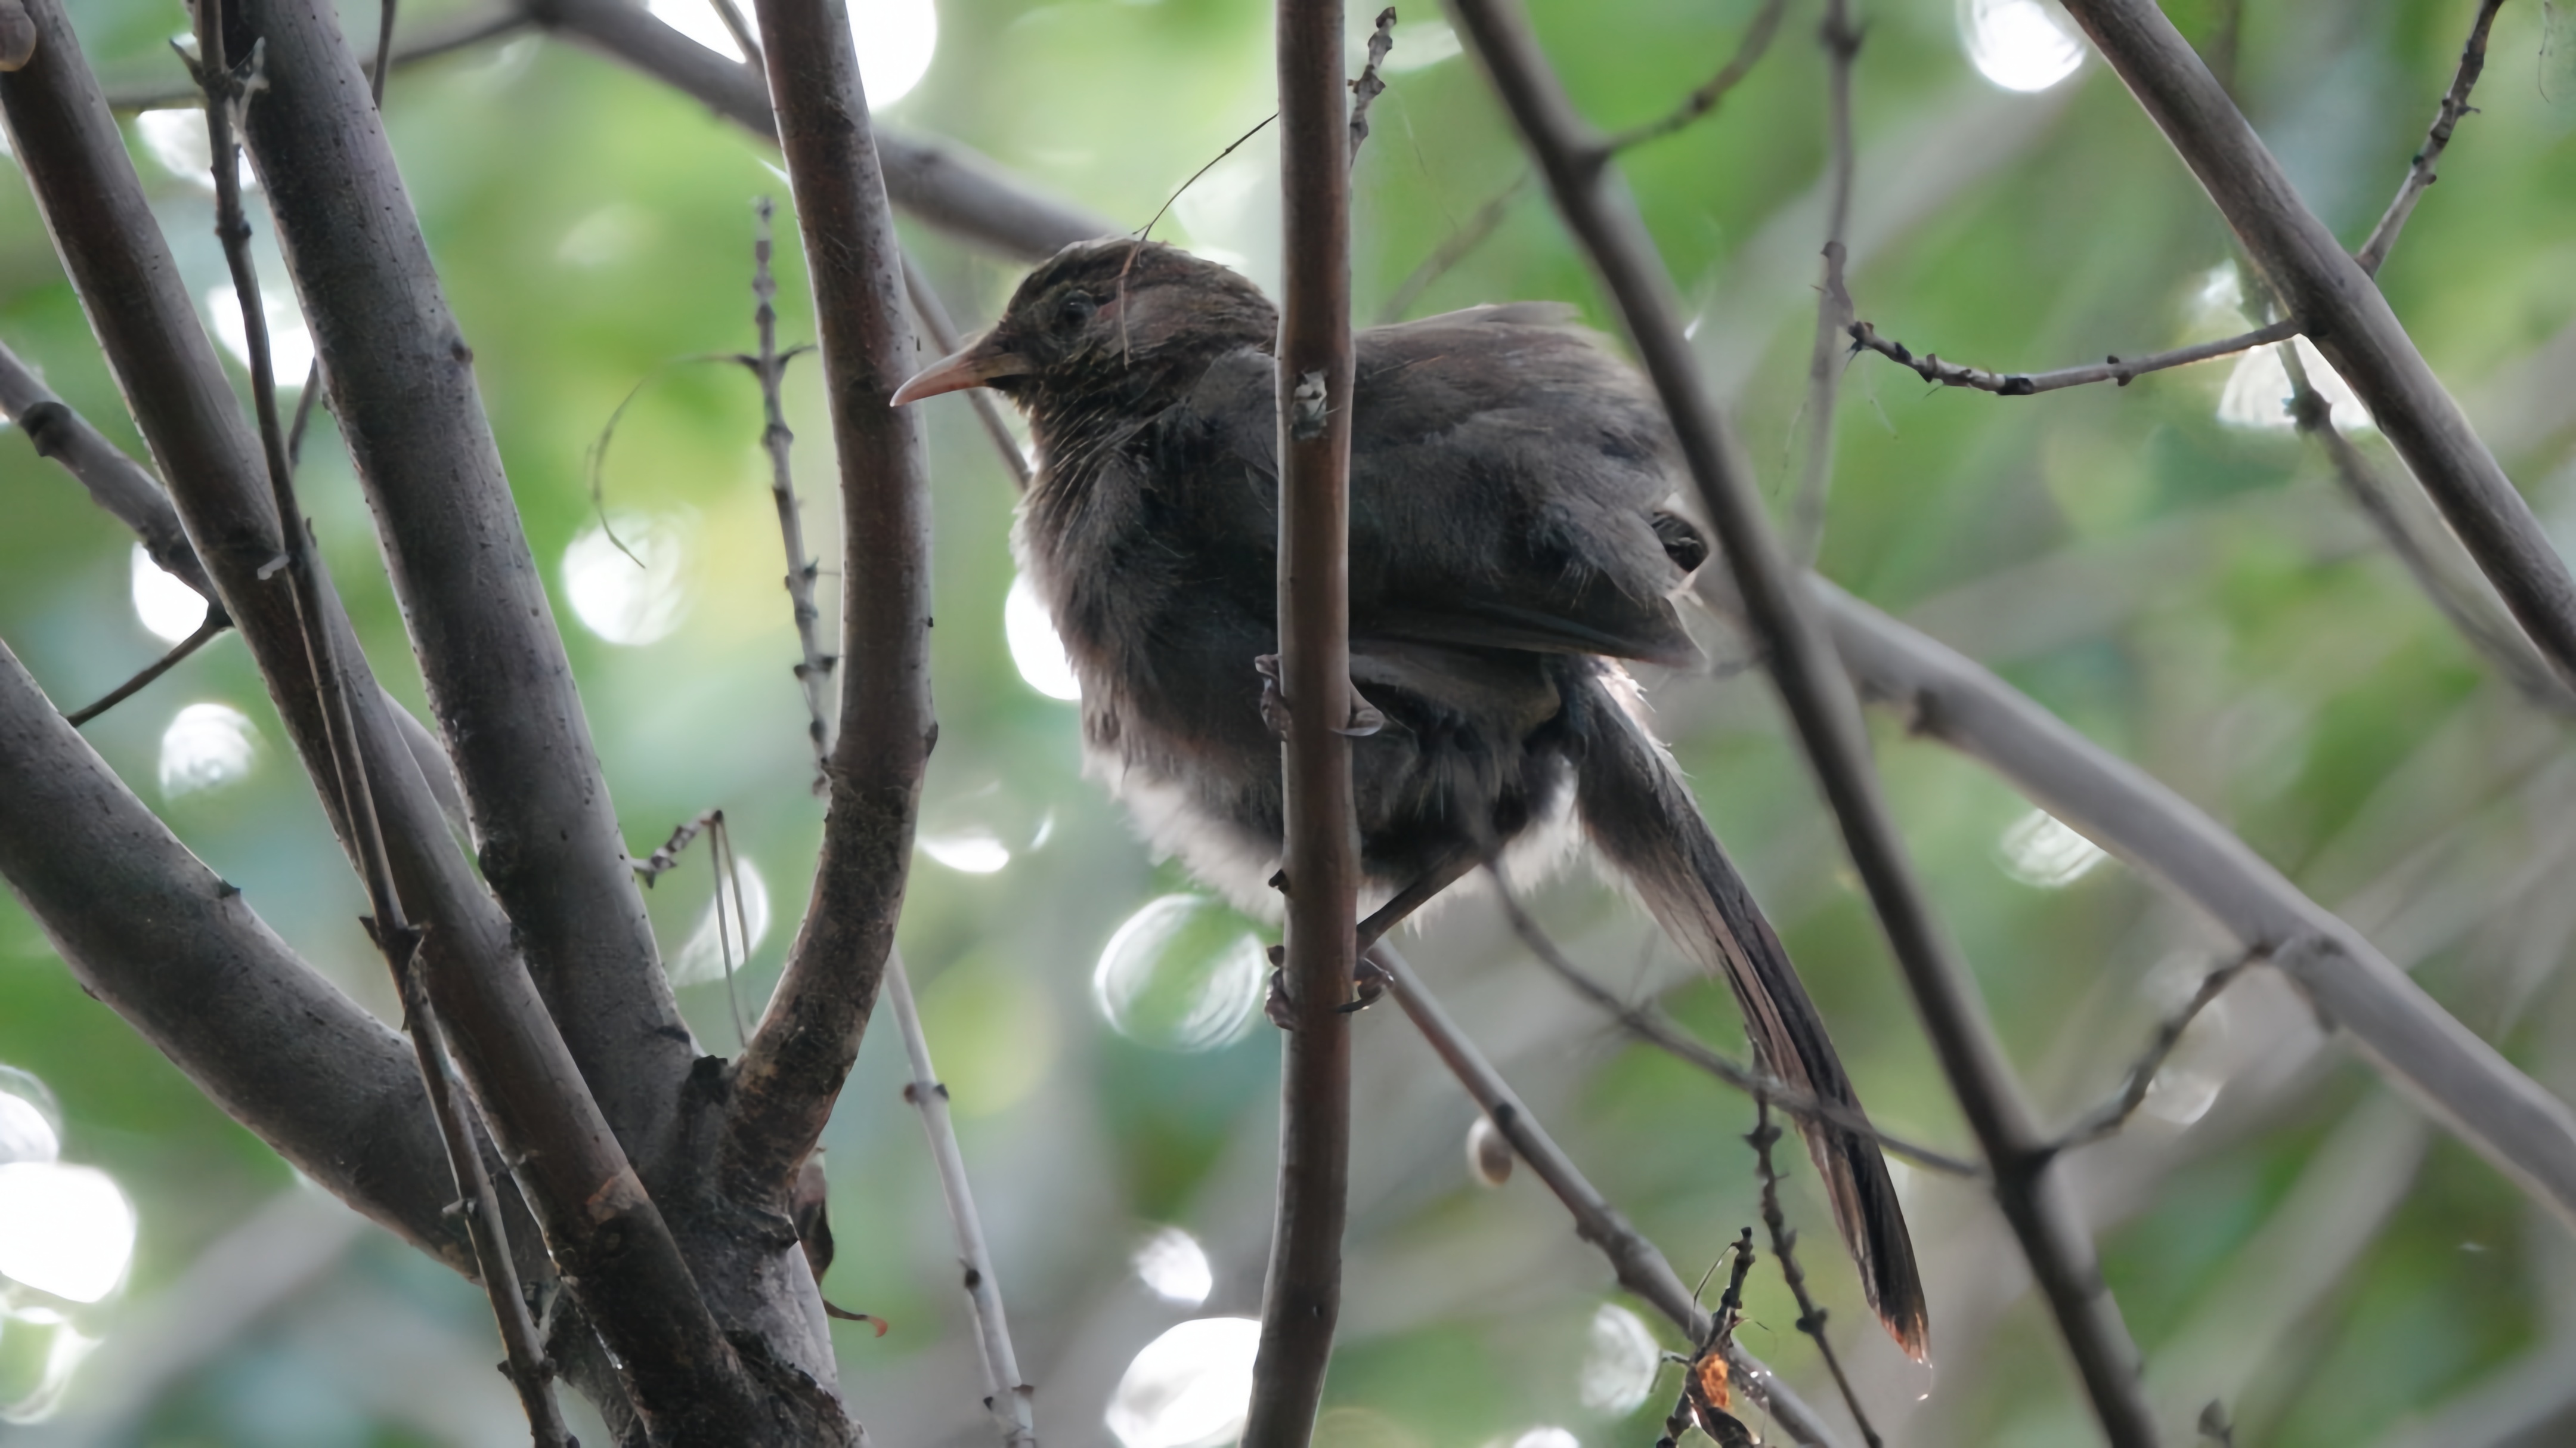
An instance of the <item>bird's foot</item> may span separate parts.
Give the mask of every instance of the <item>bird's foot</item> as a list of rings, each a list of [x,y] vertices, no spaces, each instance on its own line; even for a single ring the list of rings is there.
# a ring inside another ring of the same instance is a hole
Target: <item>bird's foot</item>
[[[1260,711],[1265,724],[1274,736],[1283,740],[1287,737],[1291,715],[1289,704],[1281,687],[1282,668],[1279,654],[1266,654],[1255,657],[1254,668],[1263,681]],[[1333,731],[1352,738],[1368,737],[1381,731],[1386,725],[1386,715],[1365,699],[1354,685],[1348,689],[1349,707],[1345,721]]]
[[[1392,983],[1392,976],[1373,960],[1362,955],[1353,972],[1355,998],[1334,1007],[1337,1014],[1353,1014],[1381,1000]],[[1286,954],[1284,945],[1273,945],[1266,952],[1273,966],[1264,1005],[1265,1015],[1281,1030],[1293,1030],[1296,1026],[1294,1007],[1286,988],[1284,970]]]

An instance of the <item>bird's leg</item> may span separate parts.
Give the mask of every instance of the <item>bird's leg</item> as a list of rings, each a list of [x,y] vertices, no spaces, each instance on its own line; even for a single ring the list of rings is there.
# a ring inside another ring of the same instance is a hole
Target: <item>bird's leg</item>
[[[1276,738],[1286,739],[1291,714],[1288,703],[1280,686],[1282,668],[1279,654],[1266,654],[1255,657],[1254,668],[1263,681],[1260,711],[1265,724]],[[1349,706],[1345,721],[1334,731],[1348,737],[1367,737],[1378,733],[1386,724],[1386,716],[1365,698],[1354,684],[1348,687]]]
[[[1452,852],[1401,890],[1384,905],[1360,922],[1357,928],[1357,948],[1362,955],[1391,929],[1427,904],[1440,893],[1482,863],[1484,856],[1482,852],[1462,847]]]
[[[1370,958],[1369,951],[1385,934],[1483,861],[1481,852],[1462,848],[1441,860],[1355,927],[1355,998],[1337,1009],[1346,1014],[1363,1009],[1380,999],[1392,981],[1385,969]],[[1292,1018],[1284,983],[1285,946],[1272,946],[1268,952],[1273,968],[1265,1004],[1265,1014],[1283,1029],[1291,1028]],[[1271,886],[1285,892],[1288,884],[1284,870],[1271,877]]]

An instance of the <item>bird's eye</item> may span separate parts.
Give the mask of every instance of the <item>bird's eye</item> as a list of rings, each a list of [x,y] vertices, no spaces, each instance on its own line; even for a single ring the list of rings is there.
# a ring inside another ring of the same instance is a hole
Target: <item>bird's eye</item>
[[[1097,310],[1095,301],[1085,293],[1076,292],[1067,296],[1062,303],[1060,314],[1063,321],[1069,326],[1079,326],[1089,321]]]

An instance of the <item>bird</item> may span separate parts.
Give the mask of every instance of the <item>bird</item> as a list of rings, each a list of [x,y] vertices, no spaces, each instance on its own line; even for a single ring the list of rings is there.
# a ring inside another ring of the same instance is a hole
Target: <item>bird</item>
[[[1865,1122],[1852,1082],[1785,950],[1648,725],[1627,663],[1701,667],[1675,601],[1710,553],[1706,537],[1673,501],[1684,476],[1668,421],[1645,380],[1560,303],[1491,305],[1355,332],[1347,547],[1352,718],[1333,723],[1349,735],[1365,901],[1381,902],[1362,939],[1483,864],[1514,877],[1551,868],[1587,838],[1687,954],[1730,984],[1760,1064],[1784,1083]],[[1038,460],[1013,532],[1021,568],[1048,609],[1079,681],[1087,766],[1122,799],[1149,845],[1252,910],[1272,909],[1283,838],[1275,586],[1278,526],[1276,307],[1234,271],[1169,244],[1118,237],[1071,244],[1022,280],[996,325],[898,387],[894,405],[979,386],[997,390],[1027,418]],[[1900,1348],[1928,1357],[1928,1314],[1902,1207],[1875,1138],[1807,1115],[1800,1124],[1868,1301]]]

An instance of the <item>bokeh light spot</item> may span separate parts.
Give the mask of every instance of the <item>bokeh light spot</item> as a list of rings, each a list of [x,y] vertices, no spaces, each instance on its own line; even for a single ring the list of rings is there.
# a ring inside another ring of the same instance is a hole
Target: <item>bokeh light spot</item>
[[[679,529],[667,520],[618,515],[608,526],[594,525],[577,536],[564,552],[562,582],[576,617],[597,636],[610,643],[635,647],[654,643],[674,633],[687,614],[690,601],[685,578],[687,547]]]
[[[750,859],[737,853],[733,856],[741,895],[738,919],[731,884],[726,887],[719,899],[711,899],[682,948],[673,957],[667,971],[674,985],[693,985],[724,979],[726,952],[738,971],[765,940],[772,923],[772,903],[765,880]],[[718,916],[719,904],[724,908],[721,923]],[[747,944],[742,931],[747,928],[750,935]]]
[[[272,383],[282,389],[301,389],[316,357],[314,344],[291,289],[263,284],[261,291],[262,309],[270,352]],[[225,350],[246,369],[250,364],[249,337],[237,291],[227,283],[210,288],[204,296],[211,328]]]
[[[1639,1408],[1651,1391],[1662,1361],[1661,1347],[1635,1314],[1615,1304],[1604,1304],[1596,1311],[1589,1326],[1586,1353],[1580,1370],[1579,1395],[1584,1406],[1621,1418]]]
[[[1958,26],[1971,63],[1990,83],[2019,93],[2049,90],[2081,66],[2085,52],[2083,43],[2054,9],[2038,0],[1959,0]]]
[[[1011,656],[1023,680],[1035,691],[1054,699],[1072,701],[1080,698],[1080,685],[1068,654],[1042,601],[1028,578],[1023,574],[1015,579],[1005,600],[1005,634]]]
[[[1162,1334],[1137,1354],[1120,1380],[1105,1414],[1105,1423],[1126,1448],[1208,1448],[1232,1440],[1244,1427],[1261,1324],[1249,1318],[1222,1317],[1185,1321]]]
[[[173,644],[191,636],[204,622],[208,611],[205,599],[176,576],[158,566],[142,543],[135,543],[131,552],[131,601],[138,619],[151,634]]]
[[[1102,951],[1093,978],[1094,1001],[1109,1024],[1123,1036],[1146,1045],[1177,1052],[1205,1052],[1234,1043],[1250,1032],[1266,978],[1267,955],[1259,938],[1241,918],[1212,898],[1176,893],[1151,901],[1124,921]]]
[[[1997,850],[2004,871],[2020,882],[2042,889],[2060,888],[2076,882],[2109,857],[2095,844],[2046,812],[2034,809],[2003,831]]]
[[[240,711],[223,703],[201,702],[183,707],[164,731],[159,745],[158,776],[163,795],[173,798],[225,785],[247,776],[256,755],[257,733],[250,719]]]
[[[848,16],[868,104],[874,110],[892,106],[915,88],[930,67],[938,41],[938,16],[932,0],[849,0]],[[731,33],[708,0],[648,0],[650,13],[708,48],[737,60],[745,58]],[[748,4],[739,7],[742,18],[757,40],[759,21]]]
[[[93,1303],[105,1298],[122,1280],[132,1255],[136,1226],[133,1208],[111,1177],[98,1168],[49,1162],[19,1162],[0,1166],[0,1276],[72,1302]]]
[[[1193,1308],[1203,1303],[1213,1287],[1212,1267],[1202,1247],[1192,1235],[1176,1226],[1160,1227],[1138,1247],[1131,1260],[1138,1278],[1148,1289],[1167,1302]]]
[[[2223,424],[2253,429],[2288,430],[2297,425],[2289,409],[2294,389],[2276,346],[2263,346],[2240,354],[2222,393],[2216,415]],[[2331,421],[2340,429],[2373,428],[2371,415],[2341,377],[2306,337],[2297,337],[2292,342],[2312,388],[2329,407]]]

